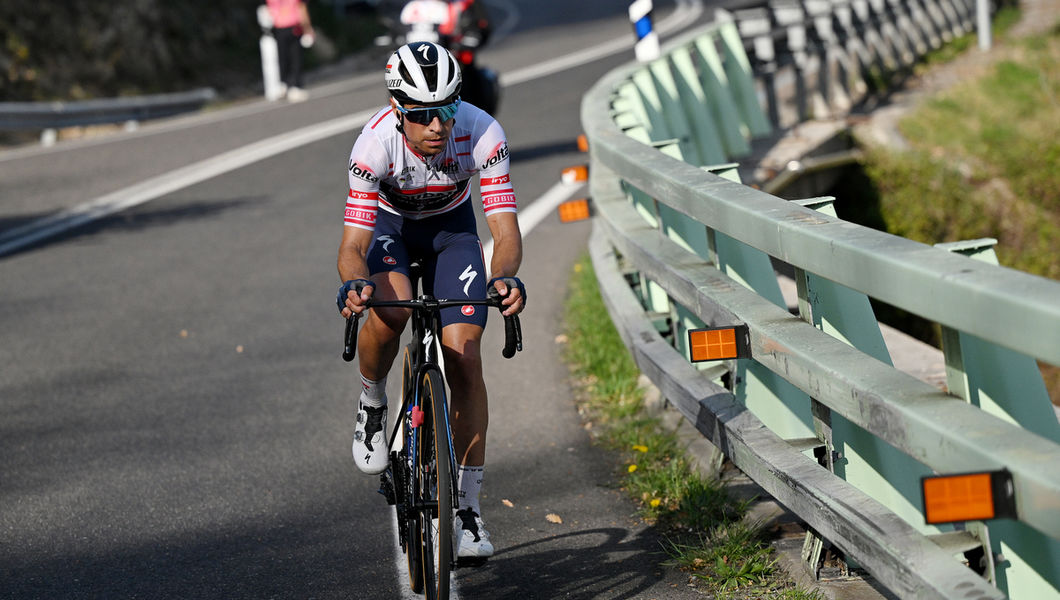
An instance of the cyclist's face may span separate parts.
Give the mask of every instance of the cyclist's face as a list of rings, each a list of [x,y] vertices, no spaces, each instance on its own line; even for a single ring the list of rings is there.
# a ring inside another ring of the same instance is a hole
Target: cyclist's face
[[[441,153],[444,149],[451,134],[455,120],[451,118],[443,122],[436,117],[426,124],[418,124],[407,118],[402,117],[404,134],[411,147],[422,155],[431,156]],[[410,104],[402,106],[409,109],[422,107],[421,105]],[[392,98],[391,102],[397,105]]]

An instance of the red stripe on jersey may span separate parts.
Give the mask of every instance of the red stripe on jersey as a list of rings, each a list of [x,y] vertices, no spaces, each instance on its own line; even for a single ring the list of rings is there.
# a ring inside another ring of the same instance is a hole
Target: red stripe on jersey
[[[371,125],[372,130],[373,129],[387,116],[393,112],[393,108],[391,107],[383,113],[377,121]]]
[[[455,185],[429,185],[424,187],[412,189],[398,189],[397,191],[404,196],[413,196],[424,193],[433,192],[450,192],[457,189]]]
[[[471,135],[466,135],[468,136],[463,136],[454,138],[455,143],[456,142],[463,142],[467,141],[471,139]]]
[[[356,207],[352,207],[348,205],[345,211],[345,224],[365,228],[374,228],[376,221],[376,211],[373,209],[367,209]]]
[[[516,200],[514,194],[509,193],[507,194],[500,194],[489,196],[484,196],[483,199],[484,210],[488,211],[497,208],[504,206],[516,206]]]
[[[378,192],[362,192],[350,189],[348,196],[350,198],[358,200],[378,200]]]
[[[490,196],[482,196],[482,212],[488,214],[496,210],[505,209],[513,209],[517,208],[515,204],[515,194],[497,194]]]
[[[480,179],[480,185],[485,186],[506,184],[510,183],[510,176],[506,174],[499,177],[485,178]]]

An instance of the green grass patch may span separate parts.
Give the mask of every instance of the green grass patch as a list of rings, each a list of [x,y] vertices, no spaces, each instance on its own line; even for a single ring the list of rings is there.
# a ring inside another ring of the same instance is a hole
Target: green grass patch
[[[749,502],[734,499],[721,485],[700,475],[689,462],[673,433],[664,430],[657,420],[646,415],[643,389],[638,386],[639,371],[614,327],[600,295],[591,261],[585,256],[576,264],[570,280],[565,319],[567,341],[565,353],[579,388],[579,408],[597,443],[614,452],[617,478],[644,520],[657,526],[666,540],[667,564],[686,571],[699,587],[718,598],[755,598],[797,600],[820,600],[820,594],[795,588],[789,579],[776,568],[774,554],[763,529],[744,520]]]
[[[993,237],[999,240],[996,250],[1003,265],[1049,278],[1060,279],[1060,153],[1060,34],[1055,30],[1049,34],[1013,41],[995,50],[1001,55],[989,72],[931,99],[901,122],[900,129],[913,148],[908,153],[871,152],[865,166],[877,189],[880,214],[889,232],[926,243]]]

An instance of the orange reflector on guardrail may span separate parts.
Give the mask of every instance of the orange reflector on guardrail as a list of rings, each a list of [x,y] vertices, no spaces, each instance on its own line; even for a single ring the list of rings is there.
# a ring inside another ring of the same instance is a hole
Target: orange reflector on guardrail
[[[588,152],[588,141],[586,135],[582,134],[577,137],[577,146],[580,152]]]
[[[561,222],[565,223],[588,219],[592,215],[588,198],[579,198],[561,203],[558,207],[558,212]]]
[[[692,362],[698,362],[744,358],[750,358],[749,328],[745,323],[738,326],[716,327],[692,330],[688,330],[688,345]]]
[[[1000,471],[934,476],[926,476],[922,478],[922,489],[925,519],[928,524],[940,524],[967,521],[974,521],[1015,516],[1015,506],[1011,475],[1006,469]]]
[[[564,183],[571,183],[587,181],[588,177],[588,165],[580,165],[563,169],[561,173],[561,178]]]

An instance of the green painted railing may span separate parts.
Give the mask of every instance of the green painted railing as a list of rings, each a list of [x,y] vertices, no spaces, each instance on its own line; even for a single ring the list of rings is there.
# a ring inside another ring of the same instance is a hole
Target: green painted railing
[[[815,565],[824,538],[902,598],[1056,598],[1060,581],[1060,428],[1035,361],[1060,365],[1060,283],[997,266],[990,240],[932,247],[838,220],[829,197],[789,202],[740,183],[732,161],[748,154],[748,140],[768,132],[769,124],[755,97],[755,79],[733,20],[723,19],[668,45],[659,61],[622,66],[601,79],[582,101],[582,123],[590,143],[590,190],[598,213],[590,246],[601,288],[615,322],[641,368],[684,415],[740,468],[820,535],[807,544],[807,559]],[[920,488],[922,475],[1000,470],[1010,471],[1018,517],[940,527],[925,526]],[[943,331],[947,392],[894,368],[870,304],[870,297],[940,324]],[[752,357],[703,368],[689,363],[685,339],[690,328],[740,323],[749,326]],[[786,309],[771,258],[791,266],[798,291],[798,315]]]

